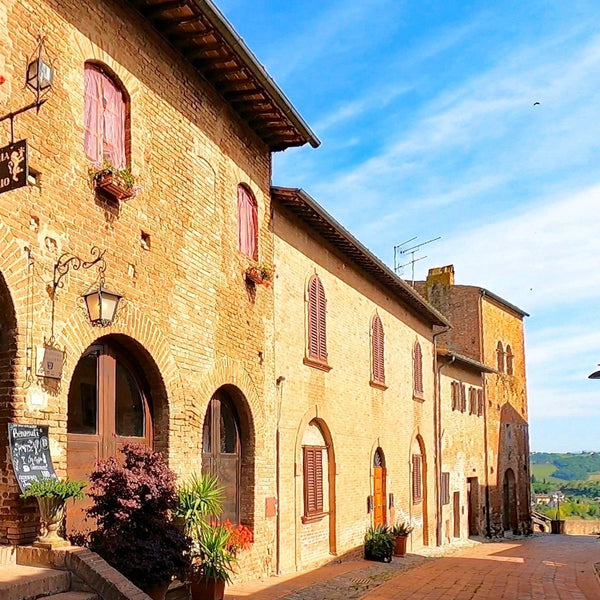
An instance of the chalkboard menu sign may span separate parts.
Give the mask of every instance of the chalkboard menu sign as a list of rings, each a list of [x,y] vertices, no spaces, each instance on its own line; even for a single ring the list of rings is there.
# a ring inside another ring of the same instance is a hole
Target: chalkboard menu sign
[[[47,426],[16,424],[8,423],[9,442],[13,469],[21,490],[25,490],[31,480],[40,477],[56,477],[52,463],[49,449],[48,430]]]

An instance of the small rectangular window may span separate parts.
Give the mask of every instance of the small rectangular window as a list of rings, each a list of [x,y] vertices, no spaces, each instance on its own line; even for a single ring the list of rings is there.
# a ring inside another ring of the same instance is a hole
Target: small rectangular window
[[[441,472],[441,488],[440,492],[441,498],[441,505],[448,505],[450,502],[450,472]]]

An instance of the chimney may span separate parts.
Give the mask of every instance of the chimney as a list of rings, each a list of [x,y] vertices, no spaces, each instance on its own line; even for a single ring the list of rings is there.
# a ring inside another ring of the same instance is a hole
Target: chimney
[[[441,267],[433,268],[429,270],[426,282],[426,287],[429,288],[433,285],[438,284],[449,286],[455,285],[455,273],[453,264]]]

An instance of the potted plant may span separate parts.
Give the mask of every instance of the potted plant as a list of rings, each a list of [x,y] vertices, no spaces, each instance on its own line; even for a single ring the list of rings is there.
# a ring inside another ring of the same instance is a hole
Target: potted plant
[[[21,494],[21,498],[36,498],[39,507],[40,515],[43,526],[43,532],[33,544],[38,547],[53,548],[70,544],[58,534],[58,529],[64,518],[66,501],[70,498],[79,499],[83,498],[83,489],[87,484],[83,481],[72,481],[68,479],[60,479],[56,477],[41,477],[32,480]]]
[[[264,265],[258,265],[254,266],[251,266],[246,269],[245,275],[248,282],[255,284],[261,284],[267,286],[269,285],[273,278],[274,273],[274,269],[272,266]]]
[[[395,537],[394,556],[405,556],[408,536],[414,529],[408,522],[402,521],[403,522],[398,522],[390,528],[390,533]]]
[[[120,449],[124,459],[112,457],[98,463],[96,470],[90,475],[93,506],[87,510],[89,516],[96,519],[97,529],[89,534],[86,545],[101,556],[110,564],[155,600],[164,598],[169,585],[175,575],[184,576],[189,567],[191,541],[174,523],[172,514],[177,508],[178,502],[175,473],[168,467],[161,454],[143,445],[126,444]]]
[[[374,527],[370,527],[365,534],[364,543],[364,555],[365,559],[383,562],[391,562],[394,549],[395,541],[394,537],[386,525],[381,525]]]
[[[561,492],[559,492],[555,494],[554,493],[553,498],[556,502],[556,507],[555,518],[551,520],[551,534],[564,534],[565,526],[565,520],[561,519],[560,500],[561,496]]]
[[[198,538],[194,541],[192,553],[193,561],[191,571],[191,592],[193,600],[223,600],[226,583],[231,582],[231,575],[236,558],[235,554],[229,549],[231,534],[227,527],[223,525],[209,525],[200,529]]]
[[[96,165],[89,170],[90,177],[94,188],[101,190],[106,194],[117,200],[121,200],[128,199],[136,195],[138,190],[135,185],[135,180],[129,168],[125,167],[121,169],[117,169],[106,158],[101,165]]]
[[[224,489],[219,485],[217,476],[209,474],[200,474],[194,473],[177,488],[177,506],[173,512],[175,522],[186,535],[192,536],[203,527],[209,525],[208,521],[219,516],[222,511],[222,504],[225,498]]]

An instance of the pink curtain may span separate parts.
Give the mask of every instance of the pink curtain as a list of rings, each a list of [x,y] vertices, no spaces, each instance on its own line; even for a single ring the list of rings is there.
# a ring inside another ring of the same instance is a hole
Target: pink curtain
[[[117,87],[113,81],[104,76],[103,83],[104,113],[104,156],[112,165],[118,169],[125,168],[126,164],[125,145],[125,104],[121,90]]]
[[[256,201],[249,190],[242,185],[238,185],[238,217],[239,239],[239,250],[251,258],[257,259],[257,238],[258,224],[257,205]]]
[[[87,157],[95,163],[101,163],[103,154],[102,117],[103,110],[102,93],[102,74],[96,69],[86,64],[84,74],[84,149]]]
[[[84,110],[85,120],[85,133],[84,146],[86,154],[93,162],[100,164],[105,159],[118,169],[126,168],[125,133],[126,107],[122,92],[116,84],[107,76],[91,65],[85,65],[85,106]]]

